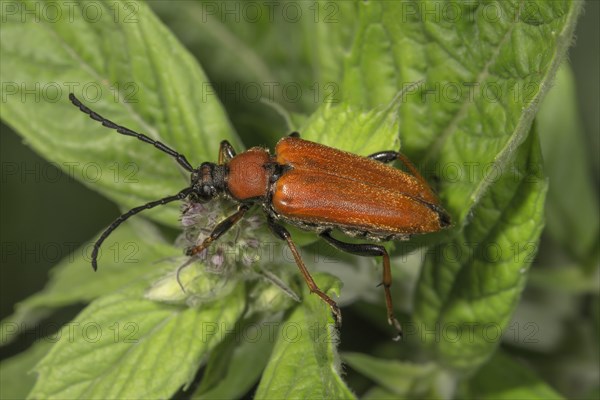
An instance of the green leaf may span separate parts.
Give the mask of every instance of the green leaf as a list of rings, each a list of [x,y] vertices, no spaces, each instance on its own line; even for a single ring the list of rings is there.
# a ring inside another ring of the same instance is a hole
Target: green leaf
[[[440,395],[435,393],[435,382],[437,375],[442,373],[434,363],[422,364],[403,362],[392,360],[380,359],[360,353],[343,353],[342,358],[351,368],[372,380],[382,388],[394,395],[404,398],[440,398]]]
[[[364,394],[364,395],[360,397],[364,400],[396,400],[402,397],[383,388],[377,387],[373,387]]]
[[[193,49],[195,54],[215,81],[229,85],[242,82],[236,102],[247,102],[256,101],[252,94],[244,95],[244,84],[251,84],[257,87],[256,91],[263,98],[269,98],[289,107],[306,111],[314,110],[321,102],[334,99],[333,92],[339,92],[338,82],[341,76],[346,50],[350,47],[355,26],[357,7],[356,2],[337,2],[325,1],[303,2],[261,3],[246,4],[242,1],[217,1],[209,3],[157,3],[152,5],[187,46]],[[300,88],[299,94],[287,88]],[[328,87],[329,83],[337,87]],[[233,96],[222,96],[226,99]]]
[[[580,264],[569,264],[556,268],[543,268],[531,270],[530,283],[536,287],[545,289],[549,292],[567,293],[574,294],[591,294],[600,293],[600,281],[594,278],[590,279],[590,275],[582,268]]]
[[[492,400],[527,399],[560,399],[564,398],[542,380],[534,373],[531,370],[502,352],[498,352],[493,357],[482,369],[464,385],[464,392],[459,396],[465,398],[475,398],[484,400],[488,399]]]
[[[557,73],[556,83],[542,104],[537,118],[546,168],[550,181],[547,209],[548,232],[560,246],[564,246],[569,253],[588,272],[597,267],[599,246],[600,224],[599,200],[588,168],[589,164],[575,96],[575,86],[573,74],[567,63]]]
[[[154,264],[169,257],[179,255],[180,251],[164,243],[150,224],[140,221],[124,224],[107,239],[102,248],[98,271],[94,273],[91,267],[89,255],[91,250],[91,244],[82,246],[52,269],[50,280],[44,289],[16,305],[15,313],[3,321],[0,327],[2,334],[2,345],[8,344],[20,333],[35,326],[38,321],[56,309],[78,303],[87,303],[96,298],[143,279],[151,279],[165,273],[165,269],[174,269],[176,265],[169,263],[158,267]]]
[[[425,174],[439,176],[442,202],[454,217],[455,225],[460,229],[473,214],[474,208],[493,182],[497,172],[508,168],[516,150],[526,138],[540,101],[550,87],[550,83],[571,42],[576,19],[582,6],[581,2],[511,1],[491,1],[484,7],[478,3],[462,2],[359,2],[359,22],[352,49],[346,61],[342,88],[343,98],[352,104],[368,108],[387,103],[408,83],[423,79],[426,83],[411,91],[421,95],[420,101],[405,101],[400,109],[402,151],[419,162]]]
[[[333,106],[328,104],[321,107],[309,117],[302,129],[303,133],[302,138],[330,146],[366,156],[381,150],[399,147],[397,137],[399,129],[399,122],[397,116],[397,108],[400,104],[400,95],[385,107],[381,107],[371,110],[363,110],[358,107],[345,103]]]
[[[324,1],[298,2],[250,3],[239,1],[215,1],[211,2],[150,2],[151,6],[180,39],[200,61],[214,85],[240,133],[247,142],[261,144],[278,141],[288,128],[283,123],[282,118],[258,100],[272,100],[287,109],[306,115],[323,104],[342,101],[340,82],[346,53],[351,44],[356,22],[357,3],[352,1],[340,2]],[[257,141],[256,136],[262,138],[263,142]]]
[[[498,343],[485,323],[503,330],[519,297],[541,227],[545,182],[538,175],[541,163],[535,135],[526,142],[535,113],[569,45],[581,2],[508,1],[484,3],[454,2],[353,2],[287,3],[309,11],[326,11],[330,4],[343,11],[334,25],[314,24],[307,17],[300,23],[223,23],[225,2],[192,3],[196,9],[213,4],[222,7],[210,23],[186,23],[179,36],[198,37],[208,66],[223,82],[250,81],[298,84],[304,92],[299,104],[280,94],[278,101],[295,111],[294,121],[305,121],[304,137],[362,154],[398,148],[398,131],[402,141],[402,151],[421,162],[420,170],[440,178],[442,203],[453,214],[455,225],[449,244],[436,246],[428,257],[418,290],[415,319],[433,360],[454,372],[471,372],[489,358]],[[45,88],[72,82],[87,83],[102,90],[97,103],[90,92],[81,92],[99,113],[160,140],[187,154],[193,164],[216,158],[217,141],[225,138],[238,144],[225,115],[197,64],[149,10],[144,2],[97,2],[105,17],[92,21],[83,19],[79,2],[71,22],[70,14],[56,20],[40,14],[40,24],[13,14],[1,27],[0,66],[7,100],[2,116],[41,153],[69,169],[72,161],[80,175],[91,161],[103,174],[99,182],[85,181],[126,208],[180,190],[188,181],[175,162],[149,146],[104,129],[67,104],[65,90],[54,98]],[[134,273],[107,288],[122,291],[96,300],[74,323],[99,323],[104,333],[97,344],[80,339],[74,343],[59,342],[38,368],[41,375],[32,397],[167,397],[186,384],[209,351],[214,351],[203,390],[235,396],[253,377],[238,377],[239,388],[224,387],[240,370],[223,364],[237,357],[235,346],[215,347],[220,339],[201,341],[193,333],[201,319],[212,322],[221,310],[230,324],[238,318],[244,301],[238,292],[197,309],[142,300],[151,276]],[[305,291],[303,303],[296,307],[278,331],[278,338],[255,397],[354,398],[341,379],[334,342],[337,336],[328,329],[329,309],[315,296]],[[47,293],[50,305],[97,297],[97,287],[66,293],[80,281],[66,276],[58,288]],[[338,84],[340,104],[323,104],[312,117],[304,118],[323,100],[311,101],[313,81],[322,92],[328,79]],[[133,320],[145,339],[137,343],[107,343],[113,329]],[[456,341],[449,328],[474,325],[474,337]],[[175,205],[152,217],[175,226]],[[406,83],[422,79],[425,84],[393,102]],[[260,129],[268,130],[268,120],[258,114],[246,117]],[[40,81],[39,102],[24,92]],[[462,251],[455,260],[438,256],[446,251]],[[459,13],[456,19],[442,13],[442,6]],[[122,180],[129,166],[135,179]],[[21,5],[36,10],[33,0]],[[39,300],[31,310],[43,310]]]
[[[33,368],[39,361],[50,349],[54,343],[46,337],[33,345],[25,351],[17,355],[0,362],[0,398],[5,399],[24,399],[34,386],[36,378],[32,371]]]
[[[167,398],[191,382],[200,364],[211,350],[225,338],[228,329],[232,328],[244,309],[245,292],[241,284],[231,295],[197,308],[177,307],[145,300],[141,296],[148,283],[144,281],[123,291],[103,297],[93,302],[73,321],[63,328],[61,339],[35,368],[40,376],[29,398]]]
[[[546,180],[540,176],[542,162],[537,135],[532,134],[526,143],[519,147],[513,168],[505,170],[498,180],[482,198],[473,212],[475,218],[449,242],[438,245],[428,251],[416,295],[414,319],[419,340],[432,352],[439,363],[446,367],[465,372],[473,369],[485,362],[496,348],[516,306],[525,283],[528,269],[535,254],[543,223],[543,209],[547,185]]]
[[[207,363],[207,367],[199,386],[192,399],[227,399],[242,398],[259,379],[269,359],[274,342],[277,322],[271,321],[262,321],[254,322],[246,321],[246,323],[240,324],[235,334],[227,337],[212,353]]]
[[[256,399],[286,398],[341,399],[355,398],[342,380],[340,374],[340,368],[335,348],[338,341],[329,307],[316,295],[311,295],[309,290],[305,287],[303,301],[289,316],[278,329],[277,340],[268,364],[264,372],[255,396]],[[315,279],[320,288],[327,293],[333,282],[332,278],[321,275],[316,275]],[[330,296],[335,290],[329,290]]]
[[[174,159],[146,144],[103,127],[77,110],[67,99],[71,90],[92,109],[115,122],[159,140],[185,154],[193,166],[216,158],[220,140],[227,139],[239,148],[239,143],[217,99],[207,95],[210,84],[195,60],[153,14],[145,3],[133,1],[123,2],[102,1],[91,4],[71,3],[71,12],[63,12],[56,16],[42,11],[50,8],[33,1],[23,1],[14,6],[34,11],[35,15],[22,18],[21,12],[7,13],[0,32],[3,39],[0,54],[4,100],[2,118],[26,139],[27,143],[39,153],[77,177],[85,177],[82,182],[128,208],[178,192],[190,182]],[[176,226],[177,206],[173,205],[147,213],[167,224]],[[91,7],[99,16],[84,18]]]
[[[352,45],[358,24],[356,23],[359,9],[359,2],[342,1],[334,2],[333,1],[299,2],[303,7],[303,38],[304,50],[309,60],[310,69],[313,73],[311,85],[311,94],[316,94],[313,98],[313,108],[320,102],[327,104],[340,102],[345,97],[339,84],[344,72],[344,62],[347,57],[347,53]]]

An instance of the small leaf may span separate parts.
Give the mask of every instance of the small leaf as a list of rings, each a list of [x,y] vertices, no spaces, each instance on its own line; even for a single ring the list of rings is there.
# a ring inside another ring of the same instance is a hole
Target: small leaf
[[[44,357],[54,343],[50,340],[42,339],[37,342],[23,352],[17,355],[0,362],[0,398],[5,399],[24,399],[34,386],[36,378],[32,371],[33,367]]]
[[[535,399],[560,399],[564,398],[537,376],[531,370],[502,352],[498,352],[493,357],[480,371],[465,384],[465,392],[461,393],[460,397],[467,398],[475,398],[484,400]]]
[[[357,353],[343,353],[342,358],[351,368],[367,377],[387,391],[403,398],[434,398],[440,395],[436,396],[434,390],[436,375],[441,373],[434,363],[424,364],[420,364],[396,361],[396,360],[379,359],[365,354]]]
[[[578,265],[568,264],[558,268],[543,268],[531,270],[530,283],[537,288],[542,288],[551,292],[568,293],[577,295],[582,294],[590,294],[600,293],[600,280],[592,278],[590,280],[590,275]]]
[[[365,156],[383,150],[399,149],[398,139],[399,123],[397,116],[397,108],[400,104],[400,92],[398,97],[393,100],[385,107],[380,107],[372,110],[366,111],[346,103],[342,103],[338,105],[324,105],[311,115],[302,128],[302,138]]]
[[[599,200],[588,168],[587,155],[575,97],[575,85],[572,71],[567,64],[563,64],[557,75],[555,84],[542,104],[537,118],[545,164],[550,181],[547,209],[548,232],[560,246],[564,246],[573,258],[580,262],[588,273],[597,266],[599,246],[600,224]]]
[[[397,400],[402,398],[396,394],[385,389],[380,387],[374,387],[367,391],[361,398],[364,400]]]
[[[199,308],[177,307],[145,300],[140,297],[147,284],[145,281],[127,290],[103,297],[93,302],[73,321],[63,328],[61,339],[35,368],[40,376],[29,398],[166,398],[171,396],[180,388],[190,383],[204,358],[225,337],[227,330],[234,326],[244,308],[244,291],[241,285],[230,295]]]
[[[290,315],[279,328],[277,339],[271,357],[262,377],[255,396],[256,399],[284,398],[337,399],[346,399],[355,397],[341,379],[339,363],[335,349],[338,339],[329,307],[317,296],[311,293],[305,288],[303,301]],[[328,288],[332,286],[333,278],[317,275],[315,279],[323,291],[328,292]]]
[[[199,262],[192,264],[181,270],[177,269],[168,273],[157,280],[145,292],[144,297],[151,300],[176,304],[182,304],[184,303],[196,305],[206,302],[214,301],[217,298],[222,297],[234,290],[240,280],[236,279],[230,279],[222,274],[210,273],[205,265]]]
[[[271,321],[246,321],[246,323],[240,324],[234,335],[231,335],[213,351],[207,363],[207,367],[199,387],[192,399],[227,399],[242,398],[247,391],[258,381],[269,359],[274,344],[277,322]]]

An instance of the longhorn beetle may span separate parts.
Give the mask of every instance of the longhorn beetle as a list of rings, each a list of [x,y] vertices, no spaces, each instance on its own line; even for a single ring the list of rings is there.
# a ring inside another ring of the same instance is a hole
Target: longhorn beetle
[[[228,197],[239,204],[236,212],[219,223],[202,243],[187,249],[187,256],[198,255],[231,228],[255,205],[262,206],[270,229],[276,237],[286,242],[309,289],[329,305],[338,325],[341,325],[341,312],[335,301],[319,289],[305,265],[287,229],[279,223],[284,222],[306,230],[313,230],[332,246],[342,251],[361,256],[381,256],[383,260],[383,284],[387,311],[388,323],[398,331],[397,340],[401,337],[401,325],[394,316],[390,288],[392,280],[389,254],[382,245],[369,243],[357,244],[344,242],[331,236],[334,228],[349,236],[364,238],[370,241],[407,240],[412,235],[438,231],[450,225],[450,218],[429,186],[417,170],[405,156],[395,151],[383,151],[364,157],[301,139],[299,133],[295,132],[277,142],[274,156],[265,148],[255,147],[238,154],[227,140],[221,142],[217,164],[206,161],[195,169],[184,156],[162,143],[110,121],[88,108],[71,93],[70,101],[92,119],[124,135],[136,137],[173,157],[191,176],[190,186],[175,194],[132,209],[117,218],[101,235],[95,243],[92,253],[92,266],[96,271],[99,248],[112,231],[130,217],[144,210],[185,198],[193,202],[207,202],[218,196]],[[400,159],[410,174],[386,164]]]

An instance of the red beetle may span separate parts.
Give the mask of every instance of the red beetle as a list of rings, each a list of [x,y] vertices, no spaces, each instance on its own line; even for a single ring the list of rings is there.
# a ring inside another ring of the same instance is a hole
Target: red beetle
[[[296,131],[278,142],[273,156],[266,148],[254,147],[238,155],[228,141],[221,141],[218,164],[206,162],[194,169],[186,157],[160,142],[116,124],[91,110],[70,93],[71,102],[93,119],[122,134],[135,137],[174,157],[181,166],[191,173],[191,184],[177,194],[134,208],[117,218],[102,234],[95,244],[92,254],[92,266],[96,271],[98,251],[103,242],[123,221],[145,209],[187,198],[194,202],[206,202],[218,196],[225,196],[239,203],[237,212],[220,222],[202,243],[188,249],[185,254],[192,256],[199,254],[231,228],[253,205],[261,205],[266,215],[269,227],[275,235],[287,243],[311,292],[321,297],[330,307],[340,326],[341,313],[335,301],[319,289],[303,262],[287,229],[279,223],[284,222],[306,230],[314,230],[331,245],[342,251],[362,256],[381,256],[383,260],[383,284],[386,301],[388,322],[397,329],[400,337],[402,328],[394,315],[390,290],[391,274],[389,254],[382,245],[367,243],[362,244],[346,243],[335,238],[330,234],[337,229],[350,236],[364,238],[371,241],[406,240],[412,235],[438,231],[450,225],[450,218],[427,183],[406,157],[395,151],[383,151],[364,157],[301,139]],[[405,165],[410,174],[386,165],[397,159]]]

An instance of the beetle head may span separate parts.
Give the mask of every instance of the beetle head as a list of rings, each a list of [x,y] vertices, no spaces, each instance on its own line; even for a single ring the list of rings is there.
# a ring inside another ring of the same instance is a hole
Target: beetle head
[[[224,190],[224,181],[225,167],[213,163],[205,162],[191,173],[191,186],[193,190],[191,194],[194,200],[202,203],[207,202],[215,197]]]

